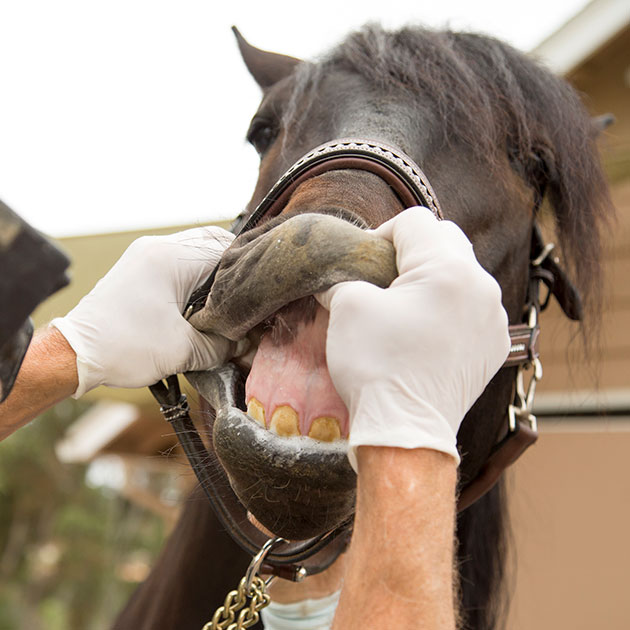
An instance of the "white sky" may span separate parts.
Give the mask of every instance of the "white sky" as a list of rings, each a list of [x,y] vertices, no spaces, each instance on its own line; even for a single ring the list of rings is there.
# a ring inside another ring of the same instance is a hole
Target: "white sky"
[[[506,40],[525,51],[532,48],[588,3],[584,0],[317,0],[311,4],[285,0],[264,2],[191,0],[0,0],[0,197],[37,228],[53,236],[140,229],[234,217],[246,203],[255,183],[258,161],[255,152],[244,144],[244,136],[260,95],[240,58],[230,27],[234,23],[254,46],[311,59],[341,39],[348,31],[372,20],[392,27],[411,22],[485,32]]]

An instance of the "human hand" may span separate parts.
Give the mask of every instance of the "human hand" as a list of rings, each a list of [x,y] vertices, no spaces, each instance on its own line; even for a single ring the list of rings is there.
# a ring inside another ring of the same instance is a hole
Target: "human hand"
[[[427,208],[410,208],[378,228],[373,233],[394,242],[399,275],[386,290],[364,282],[341,283],[315,297],[330,313],[326,349],[328,368],[336,389],[348,408],[350,417],[349,460],[357,471],[355,448],[363,445],[434,449],[451,455],[459,462],[455,439],[462,419],[507,357],[510,346],[507,315],[501,304],[500,286],[477,262],[470,242],[458,226],[448,221],[438,221]]]
[[[220,336],[198,332],[181,315],[192,292],[207,278],[235,236],[219,227],[201,227],[166,236],[147,236],[134,241],[114,266],[67,316],[53,320],[51,324],[61,332],[77,355],[78,387],[74,395],[75,399],[101,384],[117,387],[138,387],[150,385],[171,374],[214,367],[234,355],[236,344]]]

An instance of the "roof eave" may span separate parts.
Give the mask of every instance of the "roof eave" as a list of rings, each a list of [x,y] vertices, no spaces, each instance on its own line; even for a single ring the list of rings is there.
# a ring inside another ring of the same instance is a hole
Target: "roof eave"
[[[531,54],[545,63],[555,73],[563,75],[572,71],[627,26],[630,22],[630,2],[626,0],[593,0],[559,29],[532,50]]]

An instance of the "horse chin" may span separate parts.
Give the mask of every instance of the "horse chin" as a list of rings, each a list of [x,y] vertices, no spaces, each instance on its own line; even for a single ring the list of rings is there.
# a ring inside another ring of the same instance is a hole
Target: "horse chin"
[[[281,437],[259,425],[256,421],[240,410],[233,408],[227,413],[218,413],[213,434],[215,451],[228,476],[231,486],[241,502],[260,524],[275,534],[289,540],[302,540],[322,534],[334,528],[350,518],[354,510],[356,486],[356,477],[347,460],[347,440],[340,440],[331,443],[319,442],[305,436],[288,438]]]

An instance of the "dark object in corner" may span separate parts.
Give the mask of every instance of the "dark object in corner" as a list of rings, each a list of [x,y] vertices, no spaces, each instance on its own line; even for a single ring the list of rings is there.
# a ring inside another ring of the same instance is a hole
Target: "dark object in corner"
[[[66,270],[70,262],[66,255],[42,235],[23,220],[5,204],[0,200],[0,403],[4,400],[11,391],[32,336],[33,326],[29,316],[38,304],[55,292],[68,284],[69,280]]]

